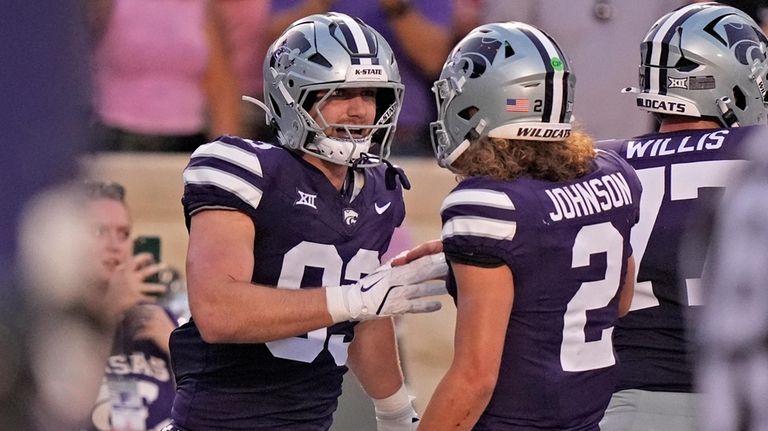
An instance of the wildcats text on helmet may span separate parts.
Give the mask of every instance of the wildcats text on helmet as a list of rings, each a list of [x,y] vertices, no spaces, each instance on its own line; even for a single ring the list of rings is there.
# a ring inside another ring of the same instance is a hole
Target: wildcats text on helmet
[[[670,112],[685,113],[686,111],[685,105],[678,103],[672,102],[637,98],[637,106],[651,109],[655,109]]]
[[[540,138],[560,138],[564,139],[570,136],[572,130],[566,129],[546,129],[530,127],[522,127],[517,130],[517,137]]]

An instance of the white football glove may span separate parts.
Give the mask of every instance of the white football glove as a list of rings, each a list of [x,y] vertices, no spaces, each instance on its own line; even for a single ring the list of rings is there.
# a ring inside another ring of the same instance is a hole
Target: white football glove
[[[432,312],[440,309],[441,303],[436,300],[421,300],[421,298],[447,293],[444,278],[449,270],[443,252],[422,257],[402,266],[392,267],[388,264],[383,265],[367,276],[353,284],[326,288],[327,309],[335,323],[350,320],[366,320],[407,313],[417,313]],[[423,282],[436,279],[439,281],[428,283]]]

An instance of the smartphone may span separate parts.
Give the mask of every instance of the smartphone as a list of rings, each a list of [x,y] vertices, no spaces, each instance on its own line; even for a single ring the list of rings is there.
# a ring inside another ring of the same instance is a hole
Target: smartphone
[[[161,241],[159,236],[140,236],[135,239],[133,254],[135,255],[141,253],[150,253],[153,257],[155,263],[159,263],[161,258],[160,249],[161,251]],[[157,273],[148,277],[144,281],[152,283],[159,283],[159,276]]]

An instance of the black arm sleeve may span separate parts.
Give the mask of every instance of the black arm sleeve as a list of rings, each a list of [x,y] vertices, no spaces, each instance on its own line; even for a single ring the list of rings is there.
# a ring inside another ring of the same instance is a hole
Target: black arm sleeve
[[[456,252],[446,251],[445,253],[447,258],[452,262],[468,265],[486,268],[494,268],[502,266],[506,264],[504,260],[496,256],[466,252]]]

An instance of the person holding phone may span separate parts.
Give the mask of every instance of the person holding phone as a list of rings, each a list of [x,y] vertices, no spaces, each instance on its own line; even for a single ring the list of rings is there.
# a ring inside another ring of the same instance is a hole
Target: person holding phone
[[[142,237],[134,243],[131,233],[132,221],[125,200],[125,189],[118,183],[89,182],[84,185],[86,200],[86,216],[91,235],[88,249],[92,254],[89,260],[93,264],[85,269],[87,278],[95,291],[87,305],[99,310],[109,320],[118,322],[101,389],[91,416],[90,430],[148,430],[159,429],[168,423],[175,387],[170,367],[168,341],[171,331],[177,326],[174,315],[157,303],[157,297],[166,292],[166,287],[149,280],[165,268],[159,261],[159,238]]]

